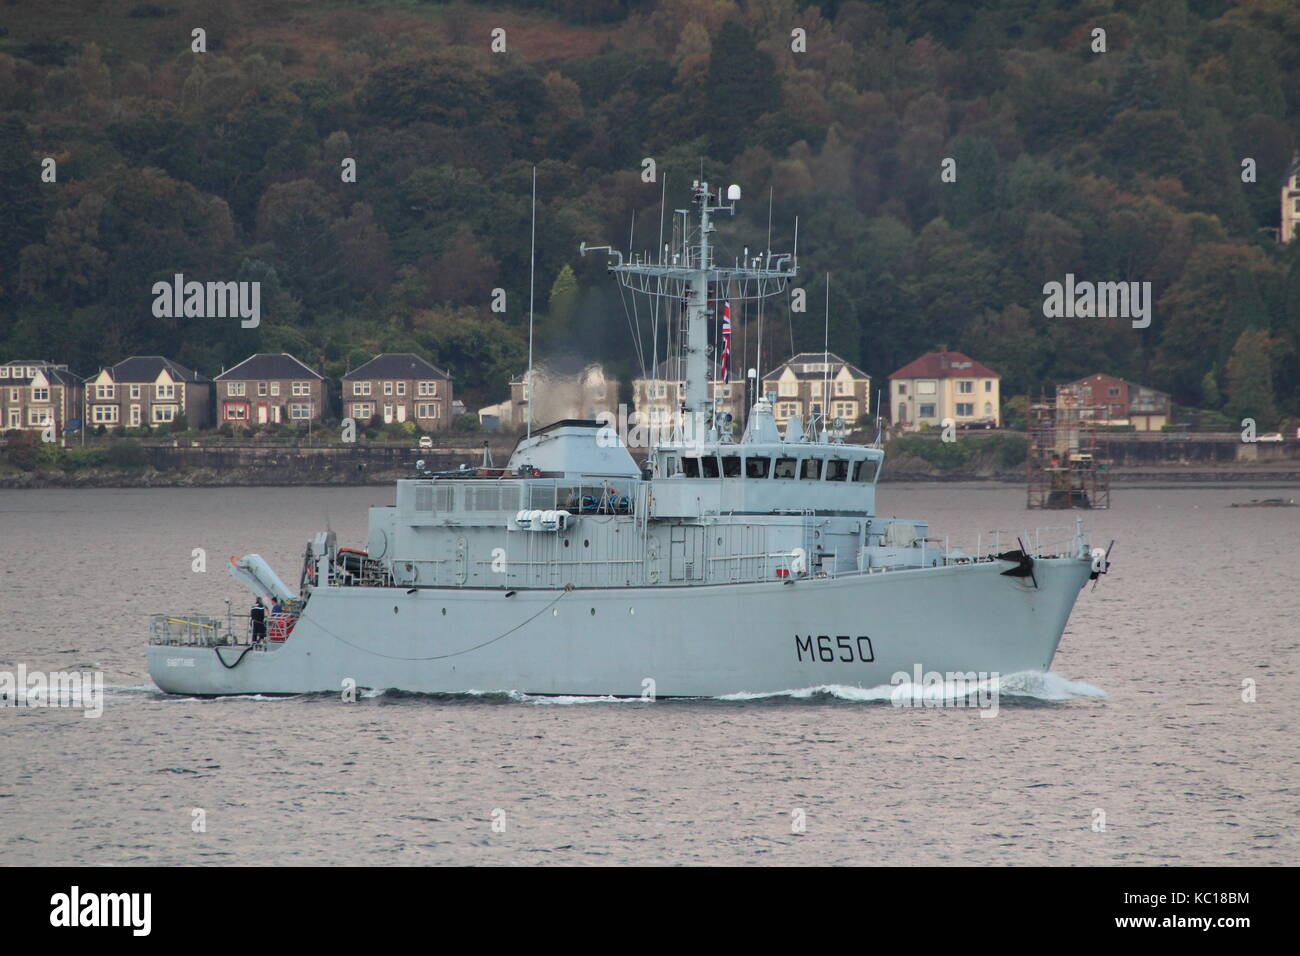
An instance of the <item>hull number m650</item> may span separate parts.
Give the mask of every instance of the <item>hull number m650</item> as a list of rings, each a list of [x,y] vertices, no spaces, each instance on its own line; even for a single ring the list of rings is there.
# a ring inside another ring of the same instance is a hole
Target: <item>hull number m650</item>
[[[797,661],[811,660],[826,662],[874,662],[874,652],[870,638],[866,636],[835,636],[823,635],[802,637],[795,634]]]

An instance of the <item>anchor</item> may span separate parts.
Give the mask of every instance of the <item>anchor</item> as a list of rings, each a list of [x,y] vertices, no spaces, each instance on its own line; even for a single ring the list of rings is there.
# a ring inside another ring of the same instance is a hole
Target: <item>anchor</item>
[[[995,555],[996,559],[1015,562],[1017,566],[1003,571],[1000,575],[1020,578],[1030,577],[1036,590],[1038,586],[1034,568],[1034,558],[1028,554],[1024,547],[1023,541],[1017,538],[1020,548]]]

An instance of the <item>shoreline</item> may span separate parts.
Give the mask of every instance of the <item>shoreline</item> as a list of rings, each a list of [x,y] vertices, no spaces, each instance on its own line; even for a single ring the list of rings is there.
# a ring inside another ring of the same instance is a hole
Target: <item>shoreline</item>
[[[266,487],[382,487],[412,475],[404,468],[367,473],[363,481],[353,472],[319,473],[295,481],[270,468],[121,471],[90,470],[79,472],[40,471],[0,474],[0,490],[83,489]],[[1183,469],[1144,469],[1112,472],[1112,489],[1137,488],[1223,487],[1300,488],[1300,470],[1224,469],[1190,471]],[[880,478],[881,485],[926,484],[956,484],[1024,487],[1025,479],[1023,472],[983,475],[914,472],[888,473]]]

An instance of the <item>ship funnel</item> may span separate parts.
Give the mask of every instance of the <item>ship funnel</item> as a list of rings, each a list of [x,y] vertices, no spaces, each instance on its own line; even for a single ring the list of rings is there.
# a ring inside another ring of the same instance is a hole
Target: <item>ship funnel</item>
[[[727,200],[731,202],[737,201],[741,199],[741,187],[737,184],[732,184],[728,187],[727,194]]]

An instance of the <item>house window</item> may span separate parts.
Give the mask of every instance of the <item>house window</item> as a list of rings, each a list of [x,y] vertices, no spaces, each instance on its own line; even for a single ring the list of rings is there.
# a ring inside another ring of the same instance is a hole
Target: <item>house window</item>
[[[923,418],[931,418],[935,417],[935,405],[932,403],[918,405],[918,417]]]
[[[155,386],[155,398],[158,400],[170,400],[175,399],[175,384],[166,384],[160,383]]]
[[[717,385],[715,388],[715,397],[720,398],[730,398],[730,386],[726,385]]]
[[[973,393],[974,387],[973,381],[966,380],[958,381],[958,393],[963,394],[969,394]]]
[[[1120,387],[1108,387],[1108,394],[1111,396],[1118,396],[1120,393]]]
[[[49,402],[49,389],[47,388],[32,386],[32,401],[37,402]]]
[[[296,381],[292,383],[292,396],[306,396],[310,395],[310,382]]]
[[[856,418],[856,403],[851,401],[838,401],[833,403],[834,415],[847,421],[851,421]]]
[[[391,396],[393,393],[393,384],[391,381],[383,382],[383,394],[386,396]]]
[[[989,394],[992,390],[992,380],[984,380],[984,391]]]
[[[840,396],[850,394],[850,387],[851,383],[841,380],[837,380],[834,384],[834,394]]]
[[[974,417],[974,403],[956,403],[956,415],[959,417]]]
[[[281,386],[279,382],[272,382],[270,385],[270,396],[279,396],[281,393]]]
[[[225,416],[227,420],[238,421],[243,421],[248,419],[248,407],[244,404],[227,405],[225,411]]]
[[[993,407],[991,403],[986,402],[984,405],[984,416],[991,419],[993,416]]]
[[[374,408],[373,404],[365,403],[357,403],[353,405],[353,417],[358,420],[368,420],[374,415]]]
[[[783,381],[779,383],[779,395],[783,397],[798,396],[798,382]]]
[[[435,404],[418,404],[416,412],[416,417],[422,419],[431,419],[437,417],[437,409],[439,407]]]
[[[20,392],[18,388],[10,388],[10,403],[18,403],[20,400],[19,396]]]
[[[29,425],[36,426],[42,426],[48,424],[52,419],[52,410],[47,408],[29,408]]]
[[[11,409],[8,413],[8,428],[17,428],[21,427],[21,411],[16,409]]]
[[[118,406],[114,405],[95,405],[92,410],[92,421],[96,423],[116,423],[118,420]]]
[[[365,382],[358,381],[354,383],[354,394],[359,396],[363,395],[367,396],[371,394],[371,383],[367,381]]]
[[[113,400],[115,397],[115,386],[111,384],[97,384],[95,387],[95,397],[99,400]]]
[[[897,385],[897,394],[902,395],[907,395],[907,387],[906,383],[900,382]]]
[[[258,382],[257,391],[258,396],[267,396],[269,392],[268,383],[266,382]]]
[[[917,394],[935,394],[936,390],[936,383],[933,381],[922,381],[917,383]]]
[[[154,405],[151,410],[151,419],[153,423],[171,422],[176,418],[177,406],[173,405]]]
[[[289,406],[290,410],[290,418],[303,420],[311,418],[311,406],[308,404],[294,403]]]
[[[401,396],[406,394],[406,382],[401,381],[396,383],[396,394]]]
[[[142,394],[141,385],[130,385],[130,399],[140,399]]]
[[[778,410],[777,414],[779,418],[787,419],[799,414],[799,403],[795,402],[783,402],[778,405]]]
[[[227,388],[227,394],[230,396],[243,396],[246,394],[244,382],[229,382]]]
[[[136,427],[140,426],[142,420],[141,415],[141,407],[138,405],[132,405],[130,408],[130,423],[132,427]]]
[[[9,371],[8,367],[0,367],[0,378],[9,378]]]
[[[417,392],[420,397],[432,397],[436,395],[435,387],[435,383],[428,381],[417,383]]]

